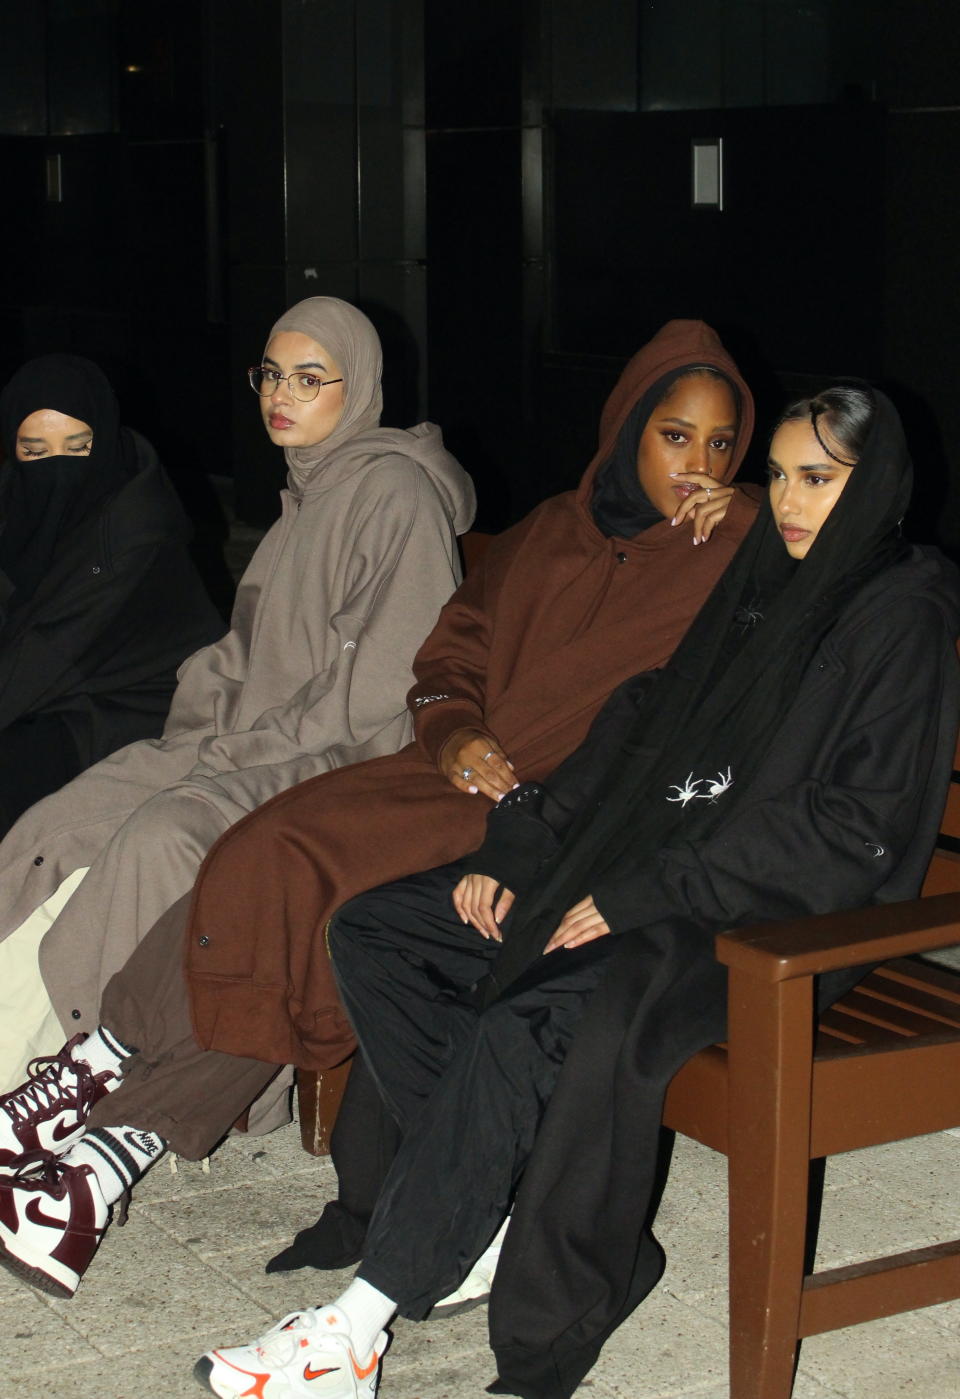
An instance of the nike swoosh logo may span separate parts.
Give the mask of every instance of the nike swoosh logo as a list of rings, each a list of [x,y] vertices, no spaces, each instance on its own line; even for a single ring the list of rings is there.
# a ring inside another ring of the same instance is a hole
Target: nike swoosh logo
[[[27,1202],[24,1213],[27,1220],[34,1224],[56,1228],[59,1232],[64,1232],[65,1224],[62,1218],[49,1216],[44,1214],[41,1201],[36,1197]]]
[[[78,1124],[75,1122],[71,1124],[68,1119],[64,1119],[54,1124],[51,1135],[54,1141],[61,1142],[75,1134],[78,1129]]]
[[[316,1370],[311,1369],[309,1363],[304,1369],[303,1374],[305,1380],[310,1381],[335,1372],[340,1368],[338,1367],[332,1367]]]
[[[368,1377],[377,1367],[380,1362],[375,1350],[370,1364],[365,1368],[361,1368],[358,1364],[351,1350],[351,1359],[355,1376],[358,1380],[362,1380]]]

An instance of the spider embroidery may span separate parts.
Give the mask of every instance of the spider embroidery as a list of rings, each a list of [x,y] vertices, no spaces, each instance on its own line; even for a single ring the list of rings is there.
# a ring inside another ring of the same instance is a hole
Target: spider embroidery
[[[702,795],[696,790],[704,779],[694,779],[691,771],[683,786],[672,784],[669,790],[677,792],[676,796],[669,796],[665,799],[670,802],[680,802],[685,806],[691,800]]]
[[[715,779],[700,778],[695,780],[691,771],[682,786],[674,784],[668,789],[678,795],[672,796],[668,795],[666,800],[670,802],[680,802],[685,807],[688,802],[694,799],[714,801],[733,785],[730,766],[725,773],[719,770]],[[703,783],[707,783],[707,791],[698,790]]]
[[[709,781],[706,793],[695,794],[702,799],[715,800],[733,785],[731,774],[731,769],[728,765],[727,773],[718,772],[715,780]],[[699,779],[704,782],[708,779]]]

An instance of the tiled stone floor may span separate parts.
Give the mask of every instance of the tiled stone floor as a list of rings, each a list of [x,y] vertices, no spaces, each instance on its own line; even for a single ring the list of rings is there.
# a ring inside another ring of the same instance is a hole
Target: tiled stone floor
[[[194,1359],[212,1343],[235,1344],[259,1333],[287,1311],[334,1296],[350,1274],[263,1274],[264,1261],[317,1213],[336,1186],[330,1164],[305,1156],[293,1125],[264,1139],[231,1138],[212,1160],[210,1173],[182,1161],[175,1176],[164,1161],[138,1186],[126,1228],[112,1228],[75,1299],[56,1302],[0,1273],[0,1320],[6,1381],[0,1393],[13,1399],[188,1399],[203,1392],[190,1377]],[[661,1286],[613,1338],[581,1393],[597,1399],[726,1399],[725,1162],[712,1151],[680,1139],[657,1230],[670,1258]],[[821,1237],[822,1262],[848,1262],[861,1251],[918,1246],[960,1233],[960,1130],[835,1159],[830,1163]],[[960,1394],[960,1302],[807,1340],[803,1348],[794,1399],[952,1399]],[[484,1310],[445,1322],[397,1325],[380,1389],[380,1399],[477,1399],[495,1374],[485,1335]]]

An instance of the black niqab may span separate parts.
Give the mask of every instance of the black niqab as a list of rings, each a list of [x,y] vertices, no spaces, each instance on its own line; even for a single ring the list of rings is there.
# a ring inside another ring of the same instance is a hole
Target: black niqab
[[[0,396],[0,434],[6,459],[0,484],[2,527],[0,534],[0,567],[16,589],[15,603],[31,598],[47,573],[64,538],[134,473],[134,452],[120,426],[116,398],[103,372],[89,360],[69,354],[50,354],[29,361],[12,377]],[[94,433],[89,456],[58,455],[23,461],[16,459],[17,432],[26,418],[41,409],[51,409],[88,424]]]

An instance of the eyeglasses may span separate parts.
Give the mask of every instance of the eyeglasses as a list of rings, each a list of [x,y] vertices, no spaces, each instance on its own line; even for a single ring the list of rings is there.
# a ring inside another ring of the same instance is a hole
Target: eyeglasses
[[[247,373],[251,387],[259,396],[272,396],[281,382],[286,381],[293,398],[299,401],[308,402],[316,399],[321,388],[329,385],[343,382],[342,378],[323,381],[317,376],[308,372],[296,372],[285,376],[272,367],[258,365],[248,369]]]

